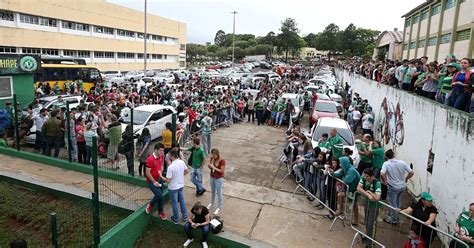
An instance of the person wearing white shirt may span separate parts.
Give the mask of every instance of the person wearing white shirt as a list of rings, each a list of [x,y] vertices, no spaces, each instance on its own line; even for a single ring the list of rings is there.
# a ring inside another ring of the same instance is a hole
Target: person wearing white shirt
[[[187,211],[184,196],[184,176],[188,174],[189,170],[186,164],[183,160],[179,159],[179,151],[175,150],[171,150],[169,153],[169,157],[171,161],[171,163],[166,172],[166,177],[162,179],[168,183],[168,187],[170,199],[172,204],[173,216],[172,214],[171,219],[176,225],[178,222],[178,201],[181,209],[182,218],[185,223],[187,220]]]
[[[361,120],[361,113],[358,108],[357,105],[354,109],[354,111],[352,112],[353,126],[353,132],[355,133],[357,129],[360,124]]]
[[[32,119],[34,122],[36,129],[35,145],[34,148],[35,152],[39,152],[40,146],[45,151],[46,147],[43,135],[41,131],[44,123],[49,119],[46,108],[42,108],[38,114],[33,115]]]
[[[372,128],[373,130],[374,116],[371,107],[368,107],[367,112],[362,118],[362,122],[363,134],[370,134],[372,138],[373,137],[373,133]]]

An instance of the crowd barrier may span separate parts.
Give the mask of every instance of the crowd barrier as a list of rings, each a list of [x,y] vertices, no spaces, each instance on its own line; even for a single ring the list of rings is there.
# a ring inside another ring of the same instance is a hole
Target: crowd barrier
[[[300,189],[308,198],[316,200],[320,208],[328,210],[328,216],[334,216],[328,231],[331,231],[338,220],[340,220],[344,228],[347,221],[355,233],[351,243],[351,247],[357,247],[357,244],[363,242],[369,247],[412,247],[411,244],[426,240],[425,247],[447,247],[447,244],[453,240],[458,242],[458,248],[465,246],[470,247],[465,243],[447,232],[435,227],[428,225],[424,222],[391,206],[382,200],[377,202],[377,207],[367,207],[366,202],[366,198],[358,192],[349,192],[349,187],[341,179],[333,177],[331,174],[323,175],[321,167],[315,167],[315,164],[306,164],[298,166],[297,159],[294,155],[295,143],[288,142],[279,158],[280,167],[284,165],[287,172],[281,181],[283,182],[288,178],[292,178],[296,185],[293,194],[296,194]],[[390,224],[383,221],[384,218],[389,216],[389,211],[397,211],[400,220],[395,224]],[[352,224],[355,220],[355,216],[357,216],[357,225]],[[300,174],[295,170],[301,170]]]

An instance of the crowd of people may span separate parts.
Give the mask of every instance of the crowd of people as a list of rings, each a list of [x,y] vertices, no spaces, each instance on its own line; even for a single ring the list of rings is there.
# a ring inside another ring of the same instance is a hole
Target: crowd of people
[[[457,58],[452,54],[448,54],[443,62],[433,61],[429,62],[429,58],[425,56],[418,59],[395,61],[387,60],[375,62],[351,61],[340,61],[339,66],[350,71],[350,72],[359,74],[369,79],[396,87],[403,90],[412,92],[416,94],[436,101],[459,110],[468,112],[474,115],[474,98],[473,94],[474,84],[474,76],[470,76],[474,71],[474,65],[472,59],[466,58]]]

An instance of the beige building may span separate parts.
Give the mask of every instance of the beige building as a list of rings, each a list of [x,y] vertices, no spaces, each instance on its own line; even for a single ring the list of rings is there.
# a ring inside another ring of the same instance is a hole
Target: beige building
[[[144,12],[134,10],[101,0],[43,0],[39,1],[21,0],[0,0],[0,53],[18,53],[41,54],[69,56],[84,58],[88,64],[97,66],[101,70],[139,70],[144,68]],[[186,66],[186,24],[157,16],[147,14],[147,69],[182,68]]]
[[[408,59],[419,58],[423,56],[427,56],[429,60],[443,62],[447,54],[454,54],[458,58],[466,57],[473,58],[474,38],[474,0],[429,0],[418,6],[406,14],[402,16],[405,20],[405,26],[403,34],[403,48],[402,57]]]
[[[385,53],[385,59],[394,60],[400,60],[402,56],[402,50],[403,32],[396,29],[393,31],[385,31],[380,34],[376,42],[372,58],[376,60],[380,51]]]

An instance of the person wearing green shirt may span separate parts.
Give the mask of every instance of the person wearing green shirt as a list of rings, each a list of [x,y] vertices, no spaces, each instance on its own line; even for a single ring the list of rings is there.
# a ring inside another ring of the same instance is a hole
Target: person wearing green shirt
[[[2,129],[0,132],[0,147],[8,147],[8,144],[6,140],[6,134]]]
[[[281,99],[279,103],[277,105],[277,110],[275,123],[275,127],[279,127],[282,125],[285,114],[286,114],[287,104],[284,99]]]
[[[367,168],[372,168],[372,154],[369,150],[369,147],[372,147],[373,145],[370,134],[365,134],[363,137],[363,141],[359,146],[358,150],[360,157],[360,161],[357,169],[360,174]]]
[[[372,166],[374,173],[374,177],[378,179],[380,179],[380,173],[382,166],[385,161],[384,160],[384,155],[385,151],[380,141],[375,141],[374,140],[373,145],[369,145],[369,151],[372,155]]]
[[[206,154],[204,150],[200,145],[200,139],[198,138],[194,138],[193,141],[193,146],[189,148],[182,148],[182,150],[186,150],[191,152],[191,156],[190,161],[189,161],[192,168],[190,175],[191,179],[191,181],[196,187],[196,196],[198,197],[202,195],[206,192],[206,190],[203,185],[202,176],[202,167],[204,163],[205,157],[206,159]]]
[[[446,104],[447,104],[447,100],[451,93],[453,87],[452,85],[452,81],[453,77],[461,68],[459,64],[455,63],[450,63],[444,68],[448,68],[445,70],[447,71],[445,76],[441,77],[439,81],[438,80],[436,100],[441,103]]]
[[[256,108],[256,112],[257,122],[258,126],[264,124],[264,117],[265,103],[262,97],[258,97],[257,100]]]
[[[337,129],[333,128],[330,133],[331,135],[331,137],[329,137],[328,142],[329,150],[331,150],[332,156],[336,158],[340,158],[342,156],[343,146],[343,140],[339,134],[337,133]]]
[[[366,232],[368,236],[372,238],[375,236],[374,233],[375,231],[373,227],[377,218],[379,205],[381,205],[377,202],[381,199],[381,193],[382,193],[380,181],[374,177],[374,173],[372,168],[366,168],[363,172],[358,185],[357,188],[358,193],[365,197],[364,209],[365,217],[365,222]],[[366,239],[366,247],[371,247],[372,243],[371,239]]]
[[[318,143],[318,147],[323,148],[327,150],[331,149],[330,148],[328,140],[328,135],[327,133],[323,133]]]
[[[463,211],[459,216],[456,222],[455,231],[454,236],[469,245],[468,247],[454,240],[452,240],[449,246],[451,248],[474,248],[474,203],[470,203],[468,211]]]

